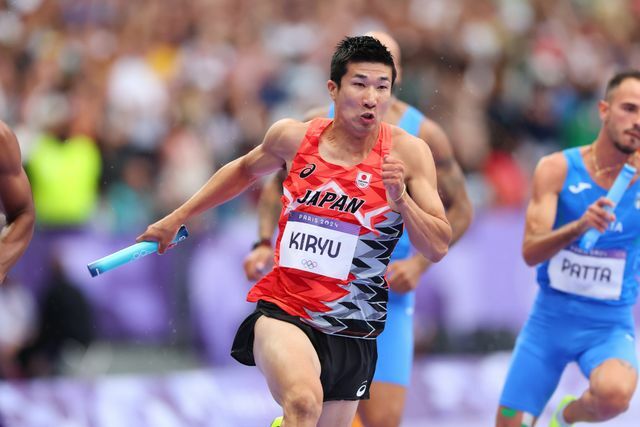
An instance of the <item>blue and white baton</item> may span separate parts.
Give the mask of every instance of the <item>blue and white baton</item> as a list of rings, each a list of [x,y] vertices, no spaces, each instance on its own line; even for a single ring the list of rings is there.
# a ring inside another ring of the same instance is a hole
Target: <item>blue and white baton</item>
[[[613,206],[604,207],[608,211],[612,211],[620,201],[629,185],[630,182],[636,173],[636,169],[632,166],[625,163],[609,191],[605,197],[613,202]],[[582,237],[579,246],[582,250],[589,251],[594,247],[602,233],[594,228],[589,228]]]
[[[134,244],[97,260],[87,265],[87,267],[92,277],[95,277],[108,271],[127,263],[143,257],[152,253],[157,252],[158,248],[158,243],[154,241],[142,241]],[[170,245],[170,247],[181,242],[187,238],[189,234],[187,230],[186,226],[182,225]]]

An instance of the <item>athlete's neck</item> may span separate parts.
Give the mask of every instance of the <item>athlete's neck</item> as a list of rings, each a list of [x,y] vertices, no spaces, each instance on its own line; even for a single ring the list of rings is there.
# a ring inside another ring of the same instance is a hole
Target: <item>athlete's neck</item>
[[[368,156],[371,150],[376,145],[380,130],[380,124],[371,128],[369,131],[361,133],[351,131],[345,127],[334,121],[324,133],[321,139],[322,143],[326,144],[325,150],[332,158],[335,161],[346,164],[358,164]]]
[[[632,153],[628,153],[621,150],[611,141],[608,139],[599,138],[591,145],[591,151],[592,161],[596,174],[600,175],[606,172],[611,172],[615,176],[625,162],[635,166],[636,156],[636,152]]]

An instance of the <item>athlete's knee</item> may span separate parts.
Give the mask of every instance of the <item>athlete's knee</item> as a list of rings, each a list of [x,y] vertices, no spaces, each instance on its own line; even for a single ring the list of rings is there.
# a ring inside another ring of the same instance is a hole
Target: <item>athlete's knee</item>
[[[618,384],[611,381],[600,384],[597,388],[592,390],[592,394],[595,399],[595,409],[599,417],[604,420],[614,417],[624,412],[628,409],[634,390],[633,388],[626,384]]]
[[[396,427],[400,426],[403,410],[400,408],[394,406],[378,405],[367,405],[365,406],[361,404],[359,410],[360,417],[363,423],[364,427]]]
[[[291,389],[283,396],[283,407],[285,415],[285,418],[290,417],[302,420],[315,420],[319,419],[322,411],[322,406],[323,402],[322,397],[322,393],[315,390],[311,387],[303,387],[299,386]]]

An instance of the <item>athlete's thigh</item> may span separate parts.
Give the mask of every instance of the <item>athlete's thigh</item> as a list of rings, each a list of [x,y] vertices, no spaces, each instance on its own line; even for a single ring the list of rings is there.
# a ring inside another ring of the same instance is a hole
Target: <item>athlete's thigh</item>
[[[566,364],[572,359],[571,350],[558,345],[553,327],[547,327],[546,321],[540,321],[535,317],[530,317],[517,340],[513,353],[512,359],[500,399],[500,405],[510,410],[520,411],[531,414],[536,417],[540,415],[557,386]],[[499,412],[498,417],[503,418]]]
[[[358,409],[358,413],[365,427],[399,427],[404,410],[407,388],[401,385],[382,382],[378,381],[374,381],[370,391],[370,400],[361,400]]]
[[[322,387],[320,381],[320,363],[316,352],[310,340],[301,329],[294,325],[284,321],[262,315],[256,322],[254,330],[255,337],[253,350],[256,364],[265,377],[274,399],[281,404],[284,393],[296,387],[307,388],[322,400]]]
[[[583,373],[587,378],[591,378],[592,372],[606,361],[613,359],[624,361],[632,367],[637,373],[638,369],[638,365],[634,333],[633,328],[631,326],[612,329],[603,334],[597,331],[590,334],[589,340],[595,343],[582,353],[578,359],[578,363]]]
[[[324,402],[323,407],[322,414],[318,422],[317,427],[351,427],[355,416],[359,401],[355,400],[338,400],[336,401],[328,401]]]

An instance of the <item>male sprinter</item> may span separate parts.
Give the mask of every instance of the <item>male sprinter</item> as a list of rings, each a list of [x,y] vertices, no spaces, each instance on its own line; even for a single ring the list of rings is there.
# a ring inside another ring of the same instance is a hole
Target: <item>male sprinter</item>
[[[6,225],[1,224],[0,235],[0,286],[4,282],[9,270],[17,261],[26,249],[33,235],[35,216],[30,184],[22,166],[20,150],[16,137],[6,124],[0,121],[0,216],[3,212],[6,219]]]
[[[371,399],[359,402],[358,413],[366,427],[396,427],[400,425],[405,404],[406,394],[410,381],[414,345],[413,328],[413,317],[415,302],[415,289],[420,277],[429,266],[429,262],[420,254],[411,255],[409,237],[404,233],[393,252],[387,274],[390,290],[387,308],[388,316],[384,332],[378,337],[378,360],[371,389]],[[453,155],[450,143],[439,125],[427,119],[415,108],[392,96],[391,106],[383,118],[386,123],[394,124],[425,141],[430,147],[436,166],[438,189],[453,231],[452,243],[459,239],[470,223],[472,211],[464,183],[464,177]],[[282,178],[279,173],[274,179],[268,181],[261,195],[258,208],[259,218],[259,239],[245,261],[245,271],[249,280],[256,280],[262,277],[264,268],[272,263],[273,257],[271,239],[281,207],[280,198],[282,194]],[[397,71],[396,83],[401,81],[401,54],[399,45],[389,34],[377,32],[364,34],[378,39],[392,54]],[[318,117],[334,117],[334,105],[327,108],[314,110],[308,114],[309,118]]]
[[[261,177],[285,166],[287,170],[274,269],[251,289],[247,300],[258,303],[256,311],[242,323],[234,341],[232,354],[240,363],[259,366],[276,401],[283,407],[285,427],[349,427],[360,399],[367,399],[376,361],[376,338],[382,330],[386,319],[387,285],[384,276],[390,255],[405,227],[415,248],[432,262],[438,261],[446,254],[451,237],[451,229],[436,189],[435,166],[427,146],[401,129],[381,122],[391,103],[391,90],[396,74],[391,53],[373,37],[347,37],[338,45],[332,59],[328,89],[335,106],[335,119],[318,119],[305,123],[287,119],[279,121],[269,129],[262,143],[246,155],[224,166],[189,200],[173,212],[147,229],[138,240],[158,240],[161,253],[165,250],[181,224],[187,219],[235,196]]]
[[[587,146],[554,153],[541,159],[534,174],[532,197],[527,210],[523,251],[524,260],[531,266],[538,264],[538,281],[540,288],[533,310],[517,341],[511,365],[500,401],[496,425],[502,427],[533,426],[556,388],[566,364],[576,361],[589,381],[589,387],[580,398],[566,397],[556,410],[551,426],[567,427],[579,422],[599,422],[613,418],[626,410],[636,387],[638,375],[632,308],[638,293],[640,234],[640,185],[635,177],[613,213],[606,209],[613,204],[605,196],[625,162],[640,168],[637,151],[640,147],[640,71],[618,73],[608,82],[604,98],[598,103],[602,126],[595,142]],[[592,226],[603,233],[592,251],[582,251],[578,245],[580,237]]]

